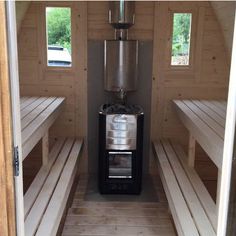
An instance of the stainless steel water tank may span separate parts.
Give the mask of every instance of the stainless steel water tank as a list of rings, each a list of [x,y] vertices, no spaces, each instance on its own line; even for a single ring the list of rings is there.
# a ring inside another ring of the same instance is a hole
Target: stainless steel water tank
[[[104,82],[104,86],[105,90],[109,91],[118,92],[122,90],[125,91],[131,91],[136,90],[137,82],[138,58],[138,41],[134,40],[105,40],[104,51],[104,71],[105,75]]]
[[[109,22],[114,28],[119,29],[127,29],[133,25],[134,24],[135,14],[135,3],[136,2],[120,0],[122,1],[111,1],[109,4]]]

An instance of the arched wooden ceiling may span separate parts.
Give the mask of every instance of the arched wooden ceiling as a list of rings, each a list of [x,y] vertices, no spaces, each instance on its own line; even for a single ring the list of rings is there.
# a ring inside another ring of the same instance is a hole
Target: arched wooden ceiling
[[[30,5],[31,1],[17,1],[16,4],[16,14],[17,28],[17,32],[19,32],[21,25],[22,22],[28,9]]]
[[[233,2],[223,1],[211,1],[211,4],[213,8],[219,23],[222,30],[222,33],[224,38],[225,46],[228,56],[228,58],[231,58],[232,43],[233,35],[234,17],[236,6],[236,2],[232,1]]]

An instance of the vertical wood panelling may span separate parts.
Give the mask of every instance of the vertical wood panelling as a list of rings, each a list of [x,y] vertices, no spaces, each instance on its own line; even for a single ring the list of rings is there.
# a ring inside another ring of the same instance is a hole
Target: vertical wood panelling
[[[0,206],[0,235],[9,236],[16,236],[15,225],[15,215],[14,192],[13,170],[12,161],[12,146],[11,113],[10,92],[9,81],[7,48],[6,25],[5,6],[5,2],[1,0],[0,5],[0,22],[1,20],[0,29],[0,93],[0,191],[1,195]]]
[[[211,5],[207,2],[162,2],[138,1],[136,4],[136,23],[129,31],[129,35],[130,39],[148,40],[153,40],[154,46],[152,89],[152,117],[151,138],[154,139],[158,137],[173,137],[180,140],[183,144],[187,143],[188,137],[187,132],[181,124],[173,111],[170,100],[176,98],[226,98],[228,82],[228,77],[229,67],[227,63],[223,36]],[[97,40],[112,39],[114,36],[114,30],[108,23],[108,2],[95,1],[72,3],[75,11],[75,35],[73,36],[76,43],[75,47],[76,55],[75,59],[76,69],[70,72],[54,72],[45,70],[43,64],[42,30],[44,22],[42,20],[43,2],[33,2],[22,22],[19,38],[20,72],[21,88],[22,95],[52,95],[65,96],[67,99],[64,113],[52,128],[50,133],[54,136],[82,136],[87,137],[87,38],[90,40]],[[196,27],[194,49],[194,61],[193,70],[189,71],[183,70],[176,71],[166,68],[167,55],[169,55],[166,50],[169,37],[170,21],[168,20],[169,12],[176,9],[193,10],[196,14]]]
[[[155,10],[154,43],[153,74],[153,79],[152,116],[152,138],[163,136],[168,136],[176,134],[176,138],[180,135],[176,132],[174,127],[180,127],[179,121],[177,120],[172,108],[170,100],[176,98],[226,98],[228,79],[229,67],[225,60],[226,56],[223,39],[217,21],[212,13],[212,9],[208,3],[195,3],[194,7],[198,13],[198,18],[196,24],[200,24],[202,28],[198,27],[197,36],[202,35],[197,42],[195,46],[198,50],[194,50],[195,58],[195,63],[200,65],[193,72],[186,70],[172,71],[165,68],[163,60],[164,62],[166,55],[164,51],[168,40],[166,31],[171,27],[166,25],[168,13],[169,9],[176,9],[178,3],[174,2],[161,2],[156,4]],[[181,6],[188,8],[189,3],[185,2]],[[201,8],[205,9],[204,14],[199,14]],[[211,20],[211,24],[207,23]],[[201,53],[197,51],[201,49]]]
[[[211,6],[208,2],[155,2],[154,34],[154,46],[153,69],[152,98],[152,119],[151,136],[152,140],[162,137],[170,137],[176,139],[186,146],[188,139],[188,133],[178,119],[173,108],[171,101],[173,99],[192,99],[203,98],[207,99],[216,98],[226,99],[227,91],[229,71],[229,66],[226,59],[226,52],[224,46],[224,42],[220,28]],[[193,71],[181,70],[175,71],[170,69],[166,69],[165,62],[169,54],[165,52],[169,40],[168,35],[168,29],[171,29],[171,25],[168,25],[168,19],[169,11],[179,10],[180,11],[191,9],[197,13],[197,18],[195,24],[197,24],[196,37],[193,54],[194,58]]]
[[[112,26],[108,22],[108,17],[109,1],[88,1],[88,40],[95,40],[114,39],[114,30]],[[135,4],[135,25],[130,28],[129,33],[129,38],[131,39],[148,40],[152,40],[153,36],[153,30],[154,2],[146,1],[137,1]]]
[[[56,96],[61,96],[66,97],[66,103],[64,111],[50,129],[50,137],[59,137],[63,136],[74,137],[82,137],[86,140],[87,134],[87,2],[32,2],[22,22],[20,32],[18,36],[19,46],[18,44],[19,57],[20,83],[21,95]],[[56,70],[53,68],[47,68],[46,57],[46,44],[45,21],[44,12],[47,3],[53,6],[67,6],[72,8],[72,61],[73,65],[71,70]],[[83,171],[87,172],[87,151],[84,147],[82,166]]]

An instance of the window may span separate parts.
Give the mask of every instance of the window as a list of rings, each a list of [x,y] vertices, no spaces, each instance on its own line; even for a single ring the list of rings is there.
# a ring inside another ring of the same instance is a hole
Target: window
[[[47,65],[51,67],[72,67],[71,46],[71,8],[67,7],[46,7],[46,24],[47,46]]]
[[[173,23],[172,21],[173,26],[172,35],[171,56],[171,66],[189,66],[190,64],[190,54],[191,34],[192,14],[190,13],[174,13],[173,16]]]

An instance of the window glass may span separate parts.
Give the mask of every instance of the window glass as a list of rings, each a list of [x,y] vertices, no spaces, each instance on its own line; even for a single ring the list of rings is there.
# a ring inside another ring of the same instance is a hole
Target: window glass
[[[188,66],[190,62],[189,63],[190,57],[190,46],[191,32],[191,28],[192,14],[190,13],[174,13],[173,18],[173,22],[172,43],[171,65],[178,66]]]
[[[67,7],[46,7],[46,16],[47,50],[47,64],[48,66],[71,67],[72,63],[71,50],[71,9]]]

